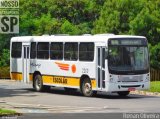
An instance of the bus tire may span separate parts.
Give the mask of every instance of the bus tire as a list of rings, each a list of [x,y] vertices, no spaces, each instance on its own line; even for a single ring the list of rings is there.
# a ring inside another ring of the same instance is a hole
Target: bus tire
[[[85,78],[82,82],[81,87],[81,91],[84,96],[88,97],[95,96],[96,95],[96,91],[93,91],[92,88],[91,82],[89,78]]]
[[[128,95],[129,95],[130,91],[119,91],[121,92],[117,92],[119,96],[124,97]]]
[[[33,84],[34,82],[33,86],[34,84],[34,89],[39,92],[43,91],[44,89],[43,82],[42,78],[40,74],[38,74],[34,77],[34,81]]]

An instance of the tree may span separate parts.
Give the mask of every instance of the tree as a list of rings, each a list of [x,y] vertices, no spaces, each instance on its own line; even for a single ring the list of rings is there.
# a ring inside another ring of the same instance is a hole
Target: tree
[[[151,67],[156,69],[160,69],[160,43],[156,44],[158,45],[152,46],[151,44],[149,45],[150,53],[150,63]]]
[[[147,3],[146,1],[143,8],[130,23],[130,33],[133,34],[146,36],[151,44],[155,45],[156,44],[159,42],[160,42],[160,14],[159,9],[160,11],[160,1],[158,0],[147,0]]]
[[[10,51],[7,49],[3,49],[2,54],[0,57],[0,67],[1,67],[4,66],[2,67],[9,66],[10,62]]]
[[[107,0],[104,4],[102,9],[101,10],[100,16],[99,19],[96,20],[94,24],[94,28],[92,32],[93,33],[106,33],[123,34],[129,34],[130,27],[130,23],[142,8],[143,2],[143,0],[135,0],[137,1],[131,0]]]
[[[79,29],[68,21],[69,20],[65,20],[61,27],[61,33],[66,34],[74,35],[79,34]]]
[[[160,40],[160,11],[159,13],[160,5],[160,1],[158,0],[112,0],[107,0],[104,4],[104,5],[101,11],[99,19],[96,20],[94,24],[94,28],[92,31],[92,33],[104,33],[108,32],[109,33],[122,34],[126,34],[139,35],[146,36],[151,44],[155,44],[159,42]]]

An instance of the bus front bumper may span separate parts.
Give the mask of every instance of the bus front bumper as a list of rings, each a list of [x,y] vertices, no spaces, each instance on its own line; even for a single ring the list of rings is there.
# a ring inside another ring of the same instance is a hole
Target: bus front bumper
[[[107,81],[106,86],[106,91],[109,92],[113,92],[124,91],[128,91],[143,90],[148,90],[150,87],[150,82],[140,82],[136,83],[138,82],[134,83],[136,82],[132,83],[134,82],[130,83],[108,83]]]

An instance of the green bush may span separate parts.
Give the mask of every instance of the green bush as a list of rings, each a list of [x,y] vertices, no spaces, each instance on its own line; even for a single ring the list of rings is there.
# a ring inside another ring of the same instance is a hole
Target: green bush
[[[10,53],[9,49],[4,49],[3,48],[2,53],[0,57],[0,67],[5,67],[10,65]]]
[[[0,79],[6,79],[10,78],[10,68],[8,67],[0,67]]]
[[[153,46],[149,45],[150,53],[150,63],[151,67],[156,69],[160,69],[160,43],[158,43],[158,44]]]

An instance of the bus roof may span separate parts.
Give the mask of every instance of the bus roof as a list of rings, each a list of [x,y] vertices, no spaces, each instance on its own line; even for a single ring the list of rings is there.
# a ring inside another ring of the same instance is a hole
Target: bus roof
[[[109,35],[97,34],[95,35],[87,35],[71,36],[63,36],[65,35],[59,36],[54,35],[48,36],[50,35],[36,36],[24,36],[16,37],[12,37],[11,42],[54,42],[52,41],[57,42],[65,42],[63,41],[68,42],[106,42],[109,40],[107,39],[114,38],[145,38],[144,36],[140,36],[126,35],[115,35],[111,34]]]

